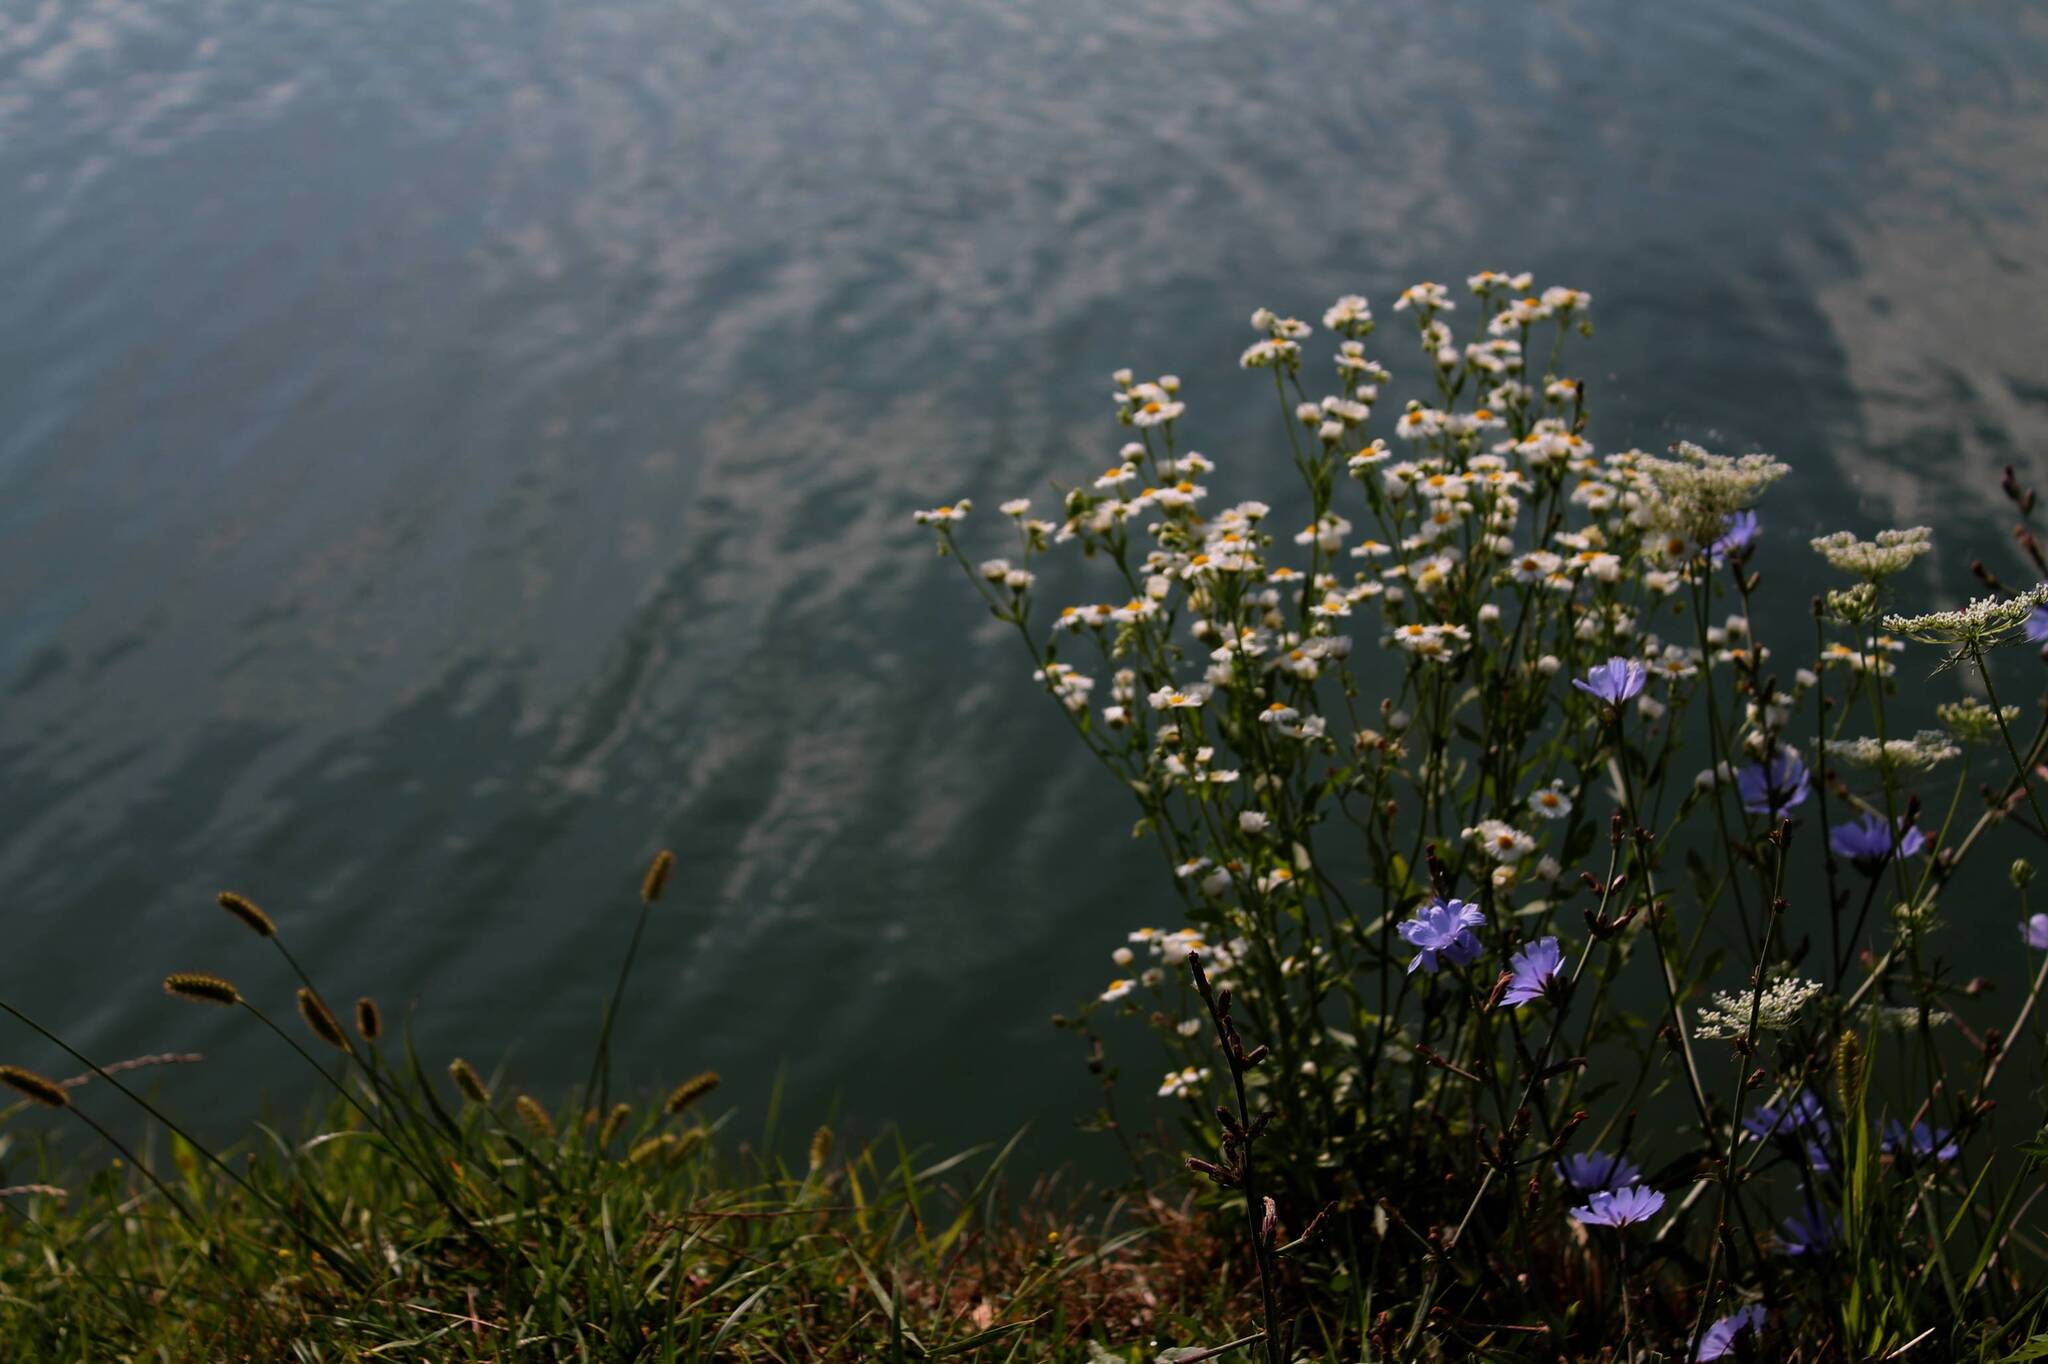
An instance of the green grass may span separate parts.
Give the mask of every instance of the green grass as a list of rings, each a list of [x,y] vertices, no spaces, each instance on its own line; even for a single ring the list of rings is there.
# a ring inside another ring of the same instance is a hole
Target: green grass
[[[1223,1319],[1243,1320],[1218,1249],[1182,1211],[1066,1191],[1054,1179],[1013,1187],[1004,1146],[933,1161],[892,1140],[837,1155],[823,1132],[796,1161],[731,1139],[729,1125],[644,1105],[611,1122],[516,1099],[467,1100],[405,1059],[365,1086],[375,1123],[344,1103],[288,1137],[267,1128],[219,1166],[147,1117],[131,1148],[168,1186],[82,1145],[67,1113],[10,1109],[0,1127],[0,1160],[11,1183],[0,1228],[0,1348],[10,1360],[298,1360],[860,1360],[1101,1358],[1104,1343],[1140,1341],[1127,1358],[1233,1338]],[[118,1138],[126,1100],[91,1077],[68,1091],[73,1112],[92,1111]]]
[[[892,1138],[841,1151],[823,1128],[805,1144],[768,1128],[754,1144],[734,1139],[730,1118],[712,1120],[718,1077],[705,1072],[640,1105],[609,1102],[609,1037],[669,864],[664,852],[644,880],[633,935],[601,1025],[589,1079],[573,1102],[556,1105],[492,1086],[463,1060],[430,1067],[362,1000],[345,1030],[261,909],[227,894],[221,908],[278,949],[301,1019],[280,1021],[230,981],[181,972],[165,988],[180,1001],[239,1010],[331,1085],[331,1106],[288,1133],[256,1121],[239,1147],[215,1152],[193,1140],[163,1097],[167,1067],[198,1058],[165,1054],[101,1067],[43,1024],[0,1001],[38,1048],[18,1055],[60,1057],[69,1080],[6,1064],[0,1082],[21,1096],[0,1122],[0,1358],[11,1360],[634,1360],[1132,1359],[1233,1340],[1251,1309],[1233,1295],[1229,1251],[1188,1204],[1067,1189],[1056,1179],[1011,1180],[1012,1142],[936,1160]]]

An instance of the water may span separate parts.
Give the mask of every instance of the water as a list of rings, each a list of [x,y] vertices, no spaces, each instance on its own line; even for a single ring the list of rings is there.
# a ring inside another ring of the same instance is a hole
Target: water
[[[1965,596],[1968,556],[2000,546],[1995,471],[2047,438],[2048,16],[2025,5],[1425,5],[802,0],[737,6],[592,0],[6,2],[0,25],[0,881],[9,888],[4,990],[102,1057],[189,1046],[209,1059],[166,1080],[183,1106],[245,1114],[259,1086],[290,1108],[313,1090],[248,1027],[161,998],[165,969],[216,969],[282,999],[272,960],[209,903],[232,886],[272,908],[334,998],[374,990],[438,1059],[458,1051],[552,1094],[579,1078],[647,855],[666,843],[682,856],[618,1042],[629,1086],[719,1067],[750,1131],[782,1066],[792,1118],[896,1119],[939,1146],[998,1136],[1034,1117],[1047,1154],[1093,1093],[1072,1040],[1044,1020],[1101,987],[1110,945],[1160,897],[1154,853],[1129,841],[1130,807],[1076,747],[906,510],[971,492],[982,504],[1099,466],[1115,445],[1104,376],[1121,363],[1186,377],[1197,445],[1229,460],[1221,496],[1265,491],[1284,471],[1264,391],[1233,367],[1254,305],[1314,315],[1330,297],[1497,267],[1591,289],[1602,334],[1587,354],[1600,443],[1765,448],[1799,466],[1770,513],[1790,622],[1813,587],[1799,543],[1816,529],[1932,520],[1945,545],[1915,590]],[[2008,912],[1990,906],[1980,968],[2003,964]],[[9,1052],[58,1070],[58,1061],[10,1032]]]

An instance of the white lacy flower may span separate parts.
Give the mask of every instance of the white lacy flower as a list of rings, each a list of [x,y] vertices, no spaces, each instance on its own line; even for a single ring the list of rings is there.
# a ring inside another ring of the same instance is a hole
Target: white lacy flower
[[[1698,1033],[1701,1038],[1729,1039],[1747,1036],[1753,1010],[1758,1031],[1783,1031],[1793,1026],[1805,1006],[1826,988],[1821,982],[1788,977],[1768,987],[1759,996],[1748,992],[1716,992],[1710,1005],[1701,1008]]]
[[[2043,584],[2008,599],[1989,597],[1975,600],[1959,610],[1931,613],[1915,616],[1887,615],[1882,622],[1887,630],[1920,642],[1945,645],[1952,649],[1948,663],[1976,655],[2007,640],[2026,623],[2035,608],[2048,602],[2048,584]]]
[[[1812,539],[1811,547],[1823,556],[1832,567],[1857,577],[1873,581],[1898,573],[1932,549],[1931,528],[1921,526],[1880,531],[1873,541],[1863,541],[1847,530]]]
[[[1865,737],[1852,740],[1827,740],[1824,747],[1829,756],[1854,765],[1885,771],[1926,770],[1960,755],[1960,750],[1942,731],[1920,730],[1913,737],[1887,740]]]

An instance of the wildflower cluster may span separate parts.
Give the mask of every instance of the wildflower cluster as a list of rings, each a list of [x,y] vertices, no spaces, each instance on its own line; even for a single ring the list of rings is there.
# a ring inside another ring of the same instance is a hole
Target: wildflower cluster
[[[1445,1353],[1482,1348],[1456,1321],[1516,1318],[1582,1348],[1638,1342],[1715,1359],[1760,1338],[1904,1343],[1904,1321],[1841,1291],[1840,1239],[1884,1236],[1888,1271],[1924,1284],[1952,1248],[1900,1219],[1925,1200],[1970,1202],[1950,1164],[1992,1148],[1986,1098],[2002,1051],[1981,1048],[1979,1079],[1885,1095],[1869,1080],[1866,1045],[1970,1046],[1925,943],[1957,868],[2020,799],[2048,731],[2027,742],[1990,690],[1987,651],[2022,631],[2048,640],[2048,585],[1931,616],[1886,614],[1899,581],[1932,547],[1925,527],[1812,540],[1827,565],[1857,580],[1816,603],[1817,636],[1781,658],[1751,627],[1769,530],[1755,503],[1790,470],[1770,455],[1598,448],[1567,341],[1590,332],[1591,295],[1484,270],[1465,286],[1411,285],[1392,304],[1409,338],[1383,348],[1368,300],[1347,294],[1323,313],[1327,368],[1309,323],[1260,309],[1239,364],[1270,388],[1282,431],[1271,452],[1231,469],[1191,448],[1181,382],[1117,373],[1112,395],[1123,438],[1107,471],[1067,486],[1043,523],[1013,501],[1014,555],[968,578],[1018,636],[1077,737],[1139,802],[1139,831],[1162,845],[1179,928],[1134,933],[1111,953],[1120,968],[1146,949],[1159,963],[1117,975],[1091,1005],[1146,1029],[1170,1063],[1160,1096],[1214,1101],[1225,1073],[1176,953],[1197,952],[1274,1059],[1259,1070],[1282,1218],[1333,1203],[1366,1243],[1404,1226],[1479,1287],[1449,1288],[1435,1269],[1390,1253],[1362,1263],[1326,1250],[1322,1274],[1416,1306],[1370,1345],[1397,1358],[1437,1331]],[[1565,1228],[1612,1228],[1618,1262],[1653,1218],[1666,1245],[1692,1245],[1690,1267],[1630,1265],[1610,1325],[1483,1284],[1500,1256],[1551,1267],[1607,1253]],[[1937,643],[1976,666],[1985,694],[1943,706],[1935,727],[1898,738],[1896,661],[1909,641]],[[1924,802],[1911,785],[1995,736],[2010,762],[1975,826],[1954,794]],[[1042,558],[1072,548],[1099,566],[1105,597],[1041,605]],[[1945,1295],[1945,1311],[1992,1310],[1984,1276]],[[957,558],[959,521],[941,508],[919,516]],[[1637,1098],[1656,1092],[1665,1106],[1655,1132],[1636,1128]],[[1187,1138],[1219,1159],[1196,1104],[1185,1104]],[[1285,462],[1299,485],[1281,496],[1260,487]]]

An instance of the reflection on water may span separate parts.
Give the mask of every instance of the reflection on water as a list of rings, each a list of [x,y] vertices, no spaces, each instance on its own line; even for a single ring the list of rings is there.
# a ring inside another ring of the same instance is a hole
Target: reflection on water
[[[1157,874],[1129,819],[904,513],[961,492],[992,500],[1098,464],[1114,446],[1103,376],[1125,362],[1186,377],[1198,441],[1249,482],[1273,416],[1234,367],[1245,315],[1492,265],[1584,285],[1598,296],[1593,394],[1601,442],[1769,448],[1800,467],[1772,516],[1788,566],[1814,528],[1932,519],[1946,542],[1922,589],[1961,595],[1969,553],[1997,543],[1992,473],[2048,436],[2040,319],[2048,310],[2043,18],[2023,6],[1401,6],[834,0],[729,7],[609,0],[487,0],[324,7],[244,0],[44,1],[0,14],[0,607],[0,870],[13,893],[6,988],[107,1054],[192,1043],[216,1062],[176,1081],[195,1096],[298,1081],[227,1020],[166,1009],[152,989],[162,969],[208,967],[262,982],[270,965],[207,900],[232,884],[274,909],[339,998],[367,988],[406,1005],[430,1049],[507,1055],[536,1086],[574,1079],[646,854],[668,842],[684,859],[620,1046],[638,1079],[717,1065],[754,1113],[783,1060],[797,1105],[901,1117],[943,1142],[1084,1106],[1088,1083],[1044,1017],[1099,988],[1107,950]]]

